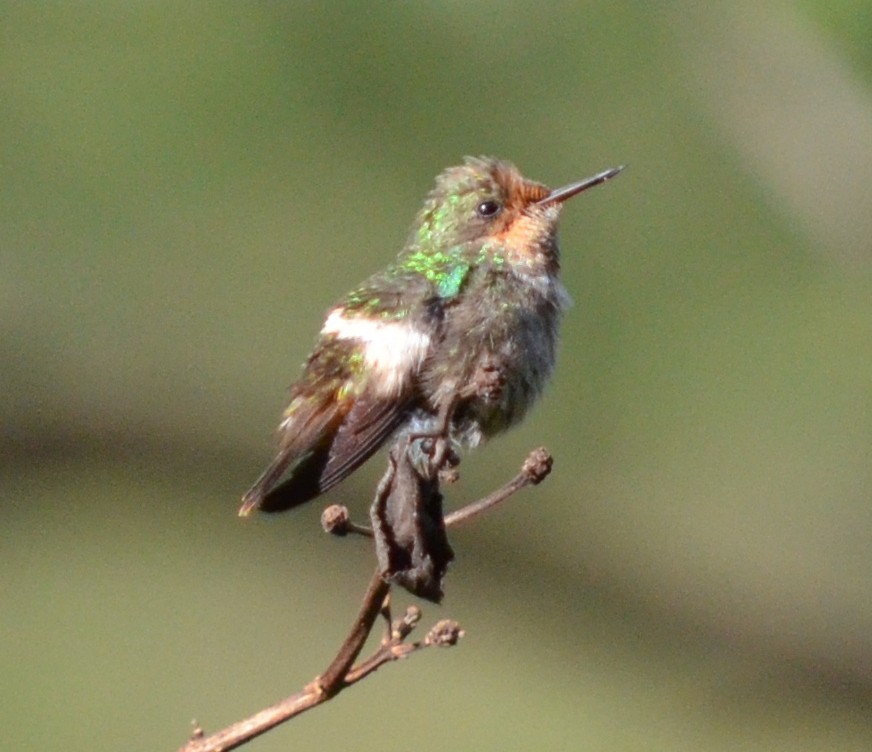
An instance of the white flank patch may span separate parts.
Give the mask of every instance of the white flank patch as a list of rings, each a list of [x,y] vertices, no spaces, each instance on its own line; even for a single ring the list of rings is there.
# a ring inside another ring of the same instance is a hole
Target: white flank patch
[[[343,309],[337,308],[330,313],[321,331],[322,334],[334,334],[337,338],[354,340],[362,345],[364,360],[376,377],[375,385],[383,396],[396,396],[408,382],[413,373],[418,371],[427,353],[430,343],[430,336],[406,321],[389,321],[359,317],[345,317]]]

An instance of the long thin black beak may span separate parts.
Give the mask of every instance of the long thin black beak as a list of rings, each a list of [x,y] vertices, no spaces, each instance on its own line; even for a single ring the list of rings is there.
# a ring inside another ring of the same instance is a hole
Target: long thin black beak
[[[560,203],[590,188],[597,186],[618,175],[624,169],[623,165],[618,167],[609,169],[589,178],[554,190],[544,198],[535,203],[538,205],[547,205],[553,203]]]

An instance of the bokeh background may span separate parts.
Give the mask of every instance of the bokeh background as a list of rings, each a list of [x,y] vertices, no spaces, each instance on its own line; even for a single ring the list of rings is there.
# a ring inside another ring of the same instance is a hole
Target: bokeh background
[[[276,518],[237,519],[238,498],[268,460],[281,403],[331,302],[394,256],[434,175],[466,154],[499,154],[535,178],[556,186],[621,162],[631,166],[620,178],[567,205],[562,226],[565,281],[572,294],[556,380],[524,426],[466,458],[449,506],[479,497],[512,476],[530,448],[545,443],[557,458],[552,478],[451,538],[457,553],[443,606],[424,605],[424,624],[455,617],[468,632],[459,648],[416,655],[254,743],[252,750],[325,749],[868,750],[872,744],[872,3],[856,2],[672,2],[189,3],[3,3],[0,7],[0,676],[0,721],[5,749],[173,750],[185,741],[192,717],[213,731],[296,690],[326,665],[350,625],[373,563],[366,542],[330,539],[318,529],[319,504]],[[363,518],[382,463],[377,459],[331,495]]]

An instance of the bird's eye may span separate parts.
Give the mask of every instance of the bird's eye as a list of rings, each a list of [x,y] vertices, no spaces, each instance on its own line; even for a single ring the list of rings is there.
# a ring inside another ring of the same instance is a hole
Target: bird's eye
[[[492,200],[487,200],[477,204],[476,211],[479,216],[487,218],[493,217],[501,211],[502,206],[498,201]]]

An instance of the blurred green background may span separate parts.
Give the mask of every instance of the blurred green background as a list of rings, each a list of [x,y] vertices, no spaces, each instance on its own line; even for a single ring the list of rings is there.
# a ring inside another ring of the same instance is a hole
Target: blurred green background
[[[267,462],[283,398],[331,302],[394,256],[435,173],[469,153],[512,159],[528,176],[556,186],[621,162],[631,166],[620,178],[568,205],[561,228],[566,284],[573,296],[553,387],[525,425],[466,458],[449,506],[479,497],[514,474],[529,449],[545,443],[557,458],[552,478],[451,538],[457,553],[442,607],[425,604],[424,626],[450,616],[468,631],[459,648],[414,656],[254,743],[251,749],[867,750],[872,747],[872,124],[872,3],[695,3],[662,3],[89,3],[0,5],[0,475],[3,521],[0,549],[0,721],[6,749],[173,750],[185,741],[193,717],[211,732],[296,690],[325,666],[349,626],[373,565],[367,544],[320,533],[320,504],[275,518],[237,519],[238,498]],[[374,461],[331,495],[363,518],[382,461]]]

